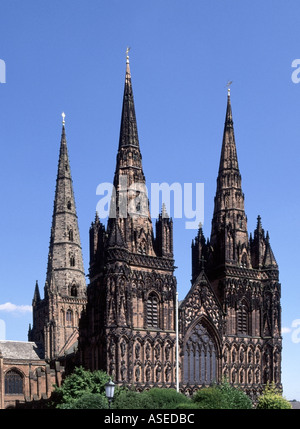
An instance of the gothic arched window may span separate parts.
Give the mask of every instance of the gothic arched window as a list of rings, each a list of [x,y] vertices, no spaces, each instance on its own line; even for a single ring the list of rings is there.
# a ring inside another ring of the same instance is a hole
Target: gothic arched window
[[[72,315],[72,310],[68,309],[70,310],[67,310],[66,315],[66,321],[68,325],[72,324],[73,314]]]
[[[184,382],[196,385],[209,384],[217,380],[217,351],[215,342],[204,325],[199,322],[193,328],[186,342],[184,349],[184,367],[183,371],[184,375]]]
[[[159,311],[158,298],[156,294],[154,293],[150,293],[147,300],[147,307],[146,312],[147,310],[147,316],[146,318],[147,322],[147,326],[152,327],[158,328],[159,326]]]
[[[5,394],[23,394],[23,378],[20,373],[14,370],[11,370],[6,373],[5,378]]]

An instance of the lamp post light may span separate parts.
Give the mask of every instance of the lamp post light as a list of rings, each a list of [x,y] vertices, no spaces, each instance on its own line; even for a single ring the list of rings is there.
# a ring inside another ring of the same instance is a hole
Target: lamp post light
[[[110,377],[110,379],[105,385],[105,390],[106,396],[109,402],[109,408],[111,408],[111,403],[113,399],[114,395],[115,384],[113,382]]]
[[[178,304],[179,304],[178,299],[178,293],[176,290],[176,316],[175,314],[176,320],[176,330],[175,328],[176,334],[176,389],[178,393],[179,391],[179,322],[178,317],[179,313]]]

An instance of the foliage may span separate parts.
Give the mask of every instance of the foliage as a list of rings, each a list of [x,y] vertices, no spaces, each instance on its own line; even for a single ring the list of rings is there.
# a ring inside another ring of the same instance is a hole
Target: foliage
[[[225,401],[219,388],[215,386],[211,386],[213,387],[208,387],[199,389],[195,394],[192,399],[193,403],[197,405],[198,408],[207,409],[215,409],[226,408],[226,406]]]
[[[67,376],[60,387],[56,386],[51,396],[51,406],[58,408],[65,408],[67,403],[68,404],[73,406],[76,401],[86,393],[103,395],[102,396],[106,398],[105,393],[105,383],[109,381],[109,376],[104,372],[100,370],[94,371],[92,372],[81,367],[77,367],[71,375]]]
[[[252,409],[252,403],[249,397],[241,390],[230,385],[228,382],[225,381],[220,384],[200,389],[196,393],[191,400],[200,408],[205,409]]]
[[[116,394],[112,403],[112,408],[117,409],[142,409],[143,407],[143,396],[141,393],[134,391],[136,390],[125,388],[127,387],[123,387],[119,389],[118,389]]]
[[[171,388],[153,388],[147,391],[140,393],[125,387],[115,389],[115,395],[112,404],[112,408],[117,409],[194,409],[198,408],[219,409],[249,409],[253,407],[250,398],[241,390],[233,387],[227,381],[223,383],[200,389],[196,393],[191,399]],[[108,381],[109,377],[106,373],[100,370],[92,372],[81,367],[77,367],[71,375],[67,376],[60,387],[56,387],[51,396],[51,406],[63,409],[91,409],[108,408],[108,401],[105,394],[105,385]],[[260,399],[258,408],[291,408],[290,404],[270,388]],[[272,406],[270,406],[270,395],[273,399]],[[276,397],[276,402],[274,402],[274,394]],[[289,405],[285,407],[286,403]]]
[[[117,393],[116,397],[113,402],[113,408],[124,409],[175,409],[180,404],[184,408],[184,404],[188,404],[191,402],[183,393],[178,393],[175,389],[169,388],[153,388],[149,390],[141,393],[132,390],[126,389],[122,389]]]
[[[234,387],[229,383],[225,381],[220,384],[218,388],[219,388],[225,401],[227,410],[228,409],[250,409],[254,406],[252,406],[252,402],[248,395],[245,392],[238,388]]]
[[[191,401],[190,402],[182,403],[179,404],[174,408],[179,409],[199,409],[199,406],[195,403]]]
[[[183,394],[178,392],[174,389],[170,388],[153,388],[148,391],[144,391],[141,395],[143,395],[142,399],[144,408],[149,409],[174,409],[180,404],[188,403],[191,401]]]
[[[59,408],[64,409],[105,409],[109,408],[108,401],[106,397],[101,394],[89,393],[83,393],[79,398],[74,401],[62,404],[61,404]]]
[[[287,400],[283,397],[282,396],[280,390],[276,388],[275,384],[273,381],[270,386],[269,382],[265,388],[262,395],[259,397],[257,405],[257,409],[291,409],[292,407],[288,400]]]

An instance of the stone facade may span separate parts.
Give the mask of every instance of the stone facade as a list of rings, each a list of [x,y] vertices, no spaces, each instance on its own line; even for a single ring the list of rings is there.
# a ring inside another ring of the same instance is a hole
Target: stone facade
[[[175,325],[176,321],[175,309],[176,281],[174,274],[172,223],[164,209],[156,223],[155,239],[149,212],[149,202],[143,190],[145,179],[142,168],[129,65],[127,61],[120,136],[114,180],[115,191],[111,203],[111,214],[106,229],[97,216],[90,229],[90,283],[88,287],[88,303],[81,320],[79,343],[80,359],[85,366],[92,369],[101,368],[108,372],[118,384],[134,384],[139,391],[153,386],[176,387]],[[269,234],[265,234],[259,217],[254,235],[249,237],[234,133],[230,94],[228,90],[227,106],[210,239],[205,240],[201,225],[192,246],[192,287],[179,308],[179,382],[181,391],[190,395],[201,386],[226,378],[230,383],[241,386],[254,400],[268,381],[273,381],[281,388],[281,325],[280,288],[278,267],[270,245]]]
[[[269,233],[265,233],[259,215],[254,233],[249,235],[235,141],[230,93],[228,92],[224,130],[210,238],[205,239],[201,225],[192,244],[192,286],[179,306],[178,324],[175,316],[177,287],[173,249],[173,223],[163,206],[154,227],[150,214],[136,119],[129,62],[127,58],[120,133],[109,218],[105,227],[97,213],[89,231],[90,245],[89,283],[86,288],[80,240],[64,123],[62,130],[46,279],[43,299],[36,283],[33,300],[33,325],[29,330],[29,342],[19,346],[0,344],[0,408],[12,406],[16,400],[26,401],[49,397],[53,382],[60,384],[65,372],[69,362],[94,370],[101,369],[109,373],[118,385],[133,385],[140,391],[153,387],[179,387],[182,392],[191,395],[201,387],[225,378],[234,385],[241,387],[255,400],[269,380],[281,388],[281,289],[278,266],[271,247]],[[178,326],[179,355],[176,355],[176,330]],[[9,383],[18,391],[11,395]],[[179,375],[177,379],[177,357],[179,364]]]
[[[281,329],[281,308],[280,304],[281,288],[277,263],[270,245],[269,234],[264,232],[259,215],[253,237],[248,235],[247,222],[244,206],[244,195],[242,190],[233,125],[230,92],[228,92],[227,106],[213,218],[210,239],[205,240],[201,226],[192,245],[192,289],[180,307],[181,331],[182,336],[181,363],[183,370],[181,377],[183,390],[191,393],[200,385],[225,378],[231,383],[240,386],[255,399],[267,382],[273,381],[281,388],[281,352],[282,348]]]

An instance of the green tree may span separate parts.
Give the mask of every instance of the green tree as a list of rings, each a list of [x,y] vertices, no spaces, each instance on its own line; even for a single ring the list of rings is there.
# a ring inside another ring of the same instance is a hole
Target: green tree
[[[100,370],[94,371],[92,372],[81,367],[77,367],[70,376],[67,376],[60,387],[56,386],[52,394],[50,403],[52,407],[61,408],[66,408],[66,405],[73,406],[77,400],[87,393],[92,394],[99,394],[106,398],[105,393],[105,383],[109,380],[109,376],[104,372]]]
[[[230,385],[228,382],[225,381],[220,384],[215,385],[198,390],[191,400],[200,408],[205,409],[252,409],[252,403],[249,397],[241,390]]]
[[[121,387],[123,388],[118,389],[115,395],[114,399],[112,403],[112,408],[117,409],[140,409],[144,408],[143,403],[143,398],[144,398],[142,394],[126,387]]]
[[[190,399],[183,394],[171,388],[153,388],[148,391],[144,391],[141,398],[142,404],[145,409],[174,409],[180,404],[182,405],[186,403],[190,403]]]
[[[259,397],[257,405],[257,409],[291,409],[292,407],[288,400],[285,399],[282,395],[279,389],[277,389],[274,382],[272,382],[271,385],[268,382],[264,390],[262,395]]]
[[[227,408],[226,403],[222,395],[222,393],[220,389],[216,386],[212,386],[210,387],[202,388],[197,391],[194,395],[192,399],[193,403],[195,403],[196,404],[198,408],[205,409],[220,409]]]
[[[253,408],[253,405],[251,400],[247,394],[242,390],[240,388],[234,387],[227,382],[228,381],[223,381],[218,387],[221,392],[223,398],[225,402],[226,406],[225,408],[230,409],[249,409]]]
[[[147,391],[139,392],[125,388],[118,391],[115,398],[113,402],[113,408],[124,409],[175,409],[179,404],[183,406],[192,402],[184,395],[171,388],[153,388]]]
[[[79,398],[74,401],[66,403],[61,404],[59,407],[61,409],[105,409],[109,408],[108,401],[106,397],[101,394],[86,392],[88,393],[83,393]]]

